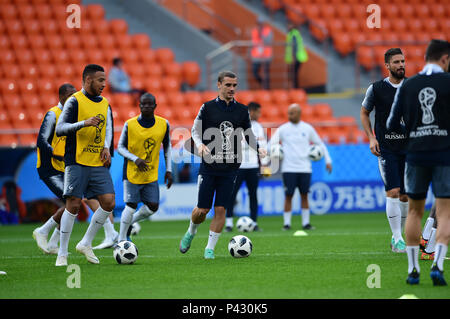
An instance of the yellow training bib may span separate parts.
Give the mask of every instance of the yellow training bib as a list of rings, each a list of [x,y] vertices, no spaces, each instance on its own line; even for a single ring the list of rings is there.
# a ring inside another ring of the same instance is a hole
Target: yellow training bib
[[[99,103],[94,102],[85,96],[81,90],[72,95],[78,100],[78,121],[82,121],[94,116],[99,117],[101,121],[97,127],[84,127],[77,131],[76,136],[76,163],[87,166],[96,167],[103,166],[100,155],[104,147],[106,132],[107,111],[109,103],[104,96]]]
[[[167,124],[166,119],[155,115],[155,124],[149,128],[145,128],[140,125],[138,121],[138,116],[127,120],[128,130],[128,150],[133,154],[146,161],[148,166],[150,167],[150,170],[146,172],[141,172],[135,163],[127,159],[127,180],[134,184],[147,184],[158,180],[159,154],[162,142],[167,130]]]
[[[53,154],[59,156],[63,157],[65,152],[65,142],[66,138],[65,136],[59,137],[56,135],[56,131],[55,129],[53,136],[51,145],[53,149]],[[60,161],[54,158],[51,158],[51,163],[53,168],[61,172],[64,172],[65,165],[64,161]],[[57,106],[53,106],[48,112],[54,112],[56,117],[56,124],[62,112],[62,110]],[[41,164],[41,159],[40,150],[41,149],[37,148],[37,168],[40,168]]]

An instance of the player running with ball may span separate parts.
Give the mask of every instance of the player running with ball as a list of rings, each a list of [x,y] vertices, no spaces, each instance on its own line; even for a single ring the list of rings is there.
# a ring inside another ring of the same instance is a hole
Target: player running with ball
[[[233,72],[226,71],[219,73],[217,85],[219,93],[217,98],[203,104],[194,122],[192,130],[192,139],[198,152],[202,158],[198,179],[198,205],[193,209],[189,228],[181,240],[179,248],[181,253],[186,253],[189,249],[199,226],[205,219],[213,204],[213,199],[215,194],[214,215],[210,225],[209,238],[204,253],[205,259],[215,259],[214,250],[225,223],[226,207],[229,207],[231,197],[237,176],[237,172],[242,161],[241,141],[244,135],[249,146],[257,150],[260,156],[265,156],[266,150],[258,148],[257,142],[252,132],[248,108],[234,99],[237,83],[237,77]]]

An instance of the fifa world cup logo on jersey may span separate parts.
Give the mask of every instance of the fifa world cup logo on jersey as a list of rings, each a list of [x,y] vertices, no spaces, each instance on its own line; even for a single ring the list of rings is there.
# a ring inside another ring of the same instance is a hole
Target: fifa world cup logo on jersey
[[[422,120],[423,124],[427,125],[433,123],[435,119],[433,114],[432,109],[436,100],[436,92],[433,88],[429,87],[427,87],[422,89],[419,93],[418,98],[421,105],[422,113]]]
[[[95,116],[101,120],[96,128],[96,133],[94,141],[97,144],[101,143],[101,132],[104,127],[105,123],[105,118],[102,114],[98,114]]]
[[[149,138],[145,140],[143,145],[146,153],[145,161],[151,161],[151,154],[156,144],[154,139],[153,138]]]
[[[219,128],[222,136],[222,150],[225,151],[229,151],[231,148],[231,137],[234,131],[232,123],[228,121],[225,121],[220,124]]]

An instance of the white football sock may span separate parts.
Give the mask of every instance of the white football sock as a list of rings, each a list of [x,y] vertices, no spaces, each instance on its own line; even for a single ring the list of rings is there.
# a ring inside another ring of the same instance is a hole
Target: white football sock
[[[190,219],[190,224],[188,230],[188,231],[191,235],[195,235],[197,232],[197,228],[198,228],[200,224],[196,224],[191,220]]]
[[[109,217],[105,222],[103,226],[104,227],[105,237],[106,238],[114,239],[115,236],[117,232],[115,231],[114,226]]]
[[[402,239],[401,228],[401,211],[399,202],[400,202],[398,198],[393,198],[387,197],[386,200],[386,211],[391,230],[394,238],[394,241],[397,242],[401,239]]]
[[[58,256],[67,256],[68,254],[68,246],[70,237],[77,214],[72,214],[66,209],[65,209],[62,215],[60,225],[60,245],[58,253]]]
[[[133,223],[138,222],[145,219],[149,219],[147,218],[155,213],[157,213],[150,210],[147,205],[143,204],[139,209],[133,216],[132,224],[135,224]]]
[[[410,274],[413,270],[415,267],[418,273],[420,273],[419,259],[419,246],[407,246],[406,249],[408,260],[408,273]]]
[[[80,242],[80,245],[84,246],[91,247],[93,239],[95,238],[95,236],[100,228],[103,227],[104,223],[111,213],[102,209],[100,205],[99,207],[92,216],[91,221],[86,232],[84,236]]]
[[[435,256],[434,261],[432,266],[437,265],[440,271],[444,271],[444,265],[443,267],[444,261],[444,259],[446,256],[448,248],[448,246],[442,243],[437,243],[435,248]]]
[[[437,232],[436,228],[432,228],[431,234],[427,244],[425,248],[425,252],[430,254],[434,252],[435,251],[436,237],[436,232]]]
[[[219,238],[221,234],[222,233],[217,233],[210,230],[209,233],[208,243],[206,247],[206,249],[210,249],[214,250]]]
[[[120,223],[120,228],[118,241],[126,240],[127,234],[127,232],[129,228],[132,223],[133,217],[134,212],[137,210],[126,205],[122,213]]]
[[[231,227],[232,229],[233,225],[233,217],[226,217],[226,227]]]
[[[48,247],[58,247],[58,243],[60,238],[60,232],[58,228],[55,228],[51,237],[49,241],[48,242]]]
[[[289,212],[285,212],[283,213],[284,225],[286,225],[290,226],[291,224],[291,219],[292,213],[290,210]]]
[[[308,208],[304,209],[301,209],[302,219],[302,226],[304,226],[310,223],[310,209]]]
[[[403,231],[405,226],[406,220],[408,213],[409,204],[410,203],[406,202],[399,201],[400,208],[401,212],[401,228],[403,233]]]
[[[38,232],[43,235],[48,236],[48,235],[52,229],[56,227],[58,224],[54,219],[52,215],[46,222],[46,223],[37,229]]]
[[[428,217],[424,226],[424,228],[422,234],[423,239],[428,240],[430,239],[431,233],[435,219],[431,217]]]

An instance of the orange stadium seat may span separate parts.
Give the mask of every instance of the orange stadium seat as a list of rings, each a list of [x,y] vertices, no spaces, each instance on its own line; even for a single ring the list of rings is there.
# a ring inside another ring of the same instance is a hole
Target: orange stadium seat
[[[8,94],[17,94],[19,91],[19,87],[17,83],[17,81],[8,79],[2,79],[1,78],[0,83],[1,90],[4,95]],[[7,102],[8,101],[4,100],[5,104],[7,104]]]
[[[304,14],[303,6],[298,4],[293,3],[295,4],[289,4],[289,7],[286,7],[286,15],[288,19],[289,20],[293,23],[297,25],[304,24],[306,21]]]
[[[335,13],[336,10],[334,5],[332,4],[325,4],[320,6],[320,16],[324,19],[329,20],[335,18],[336,14]]]
[[[169,48],[160,48],[155,50],[155,56],[157,61],[162,64],[167,63],[173,62],[175,60],[175,56],[173,51]]]
[[[182,75],[184,82],[188,84],[190,87],[194,87],[196,85],[200,82],[201,72],[200,66],[199,66],[197,62],[191,61],[186,61],[182,63]]]
[[[34,56],[31,50],[25,49],[21,49],[23,50],[17,50],[16,52],[16,56],[19,64],[23,64],[32,63],[34,62]]]
[[[105,35],[101,35],[100,41],[98,41],[98,45],[103,51],[110,50],[116,48],[116,41],[114,36],[110,34],[103,34]]]
[[[8,36],[5,34],[0,34],[0,50],[7,50],[12,48],[12,46]]]
[[[51,7],[52,16],[57,20],[66,22],[65,21],[68,16],[68,14],[66,11],[67,6],[62,3],[60,4],[52,4]],[[83,15],[83,10],[81,10],[82,12]]]
[[[15,147],[19,144],[18,143],[17,135],[13,134],[0,134],[0,144],[9,147]]]
[[[238,91],[236,94],[236,100],[241,103],[245,105],[247,105],[251,102],[256,102],[256,98],[257,92],[255,91]]]
[[[351,8],[352,12],[351,16],[356,19],[361,21],[362,20],[366,20],[367,16],[367,6],[363,4],[358,3],[356,4],[352,4]]]
[[[107,20],[98,20],[100,21],[96,21],[93,26],[93,32],[98,35],[104,36],[105,35],[110,34],[110,25]]]
[[[139,59],[139,57],[138,52],[132,49],[121,49],[120,51],[119,49],[120,55],[125,64],[134,64],[138,63]]]
[[[343,19],[347,19],[351,17],[352,13],[352,10],[351,5],[347,4],[338,4],[340,5],[336,5],[336,10],[337,16],[343,18]]]
[[[98,4],[89,4],[84,8],[86,12],[88,18],[95,21],[96,20],[100,20],[104,19],[105,13],[105,11],[102,5]]]
[[[434,4],[432,9],[430,13],[433,17],[437,19],[441,19],[446,17],[446,9],[444,5],[445,4],[441,4],[438,3]]]
[[[53,13],[52,12],[52,8],[47,4],[40,4],[36,5],[35,3],[34,8],[38,19],[39,19],[42,21],[51,21]]]
[[[421,19],[413,18],[412,18],[404,20],[407,22],[408,30],[411,32],[417,32],[422,31],[423,27],[422,25],[422,21]]]
[[[117,34],[115,37],[117,47],[120,49],[124,49],[129,50],[127,49],[132,49],[133,45],[132,37],[130,35],[126,34]]]
[[[313,106],[313,113],[315,117],[321,120],[325,120],[329,119],[333,117],[333,113],[332,109],[329,104],[323,103],[318,103]]]
[[[126,34],[128,31],[128,26],[126,21],[122,19],[113,19],[109,21],[109,28],[113,34],[117,35],[122,34]]]
[[[51,50],[53,60],[56,64],[57,65],[64,63],[69,63],[69,55],[67,51],[65,50]]]
[[[19,35],[11,36],[10,34],[10,39],[14,39],[11,43],[14,50],[23,50],[28,49],[29,44],[26,36],[21,34],[17,34]]]
[[[156,114],[165,118],[171,121],[174,116],[175,116],[175,112],[171,106],[169,105],[161,105],[157,107]]]
[[[289,102],[289,96],[287,91],[285,90],[279,89],[277,90],[272,90],[271,93],[271,98],[272,102],[276,105],[287,105]]]
[[[334,37],[336,36],[344,30],[344,26],[347,26],[349,20],[345,21],[339,18],[331,18],[333,19],[328,19],[326,23],[327,23],[327,28],[331,36]]]
[[[36,93],[37,91],[37,84],[35,81],[27,79],[21,79],[17,81],[19,88],[19,90],[23,96],[24,95],[31,93]]]
[[[280,1],[278,0],[263,0],[264,4],[269,10],[273,12],[276,11],[280,10],[282,7],[282,5]]]
[[[24,104],[23,107],[28,110],[29,110],[29,114],[31,115],[41,108],[41,101],[38,95],[36,94],[22,94],[22,100]]]
[[[292,103],[296,103],[303,104],[307,102],[307,96],[305,91],[301,89],[294,89],[296,90],[292,90],[288,91],[289,97],[289,102]]]
[[[341,32],[334,37],[333,38],[333,42],[336,49],[342,56],[345,56],[354,50],[354,49],[351,38],[349,34],[345,32]]]
[[[180,84],[181,84],[179,80],[173,77],[165,77],[161,79],[162,88],[166,93],[175,92],[180,90]]]
[[[58,88],[55,85],[54,81],[52,79],[48,79],[44,78],[40,80],[39,79],[38,91],[39,89],[39,94],[43,95],[48,94],[56,94]]]
[[[436,19],[432,18],[423,18],[423,30],[430,33],[437,32],[439,29],[438,21]]]
[[[430,4],[420,3],[422,4],[417,4],[414,6],[415,12],[415,16],[419,18],[420,19],[427,19],[431,16],[431,12],[429,12],[434,10],[434,6],[433,5],[433,10],[430,10]]]
[[[182,123],[192,123],[196,115],[197,114],[194,114],[192,109],[189,108],[182,105],[180,106],[175,106],[175,117]]]
[[[310,31],[316,40],[320,41],[324,41],[327,37],[326,31],[327,32],[328,32],[327,25],[327,21],[323,19],[315,19],[313,23],[310,23],[309,28]]]
[[[176,107],[180,107],[184,105],[185,105],[184,96],[184,94],[180,92],[174,92],[167,95],[167,96],[169,104],[170,104]]]
[[[181,64],[180,64],[176,62],[170,62],[172,63],[167,63],[163,65],[164,75],[166,76],[170,76],[179,80],[180,81],[181,81],[183,73],[181,72],[183,71],[182,68]]]
[[[56,65],[54,64],[39,64],[38,67],[39,74],[42,78],[51,79],[55,78],[56,77],[58,73],[58,69]]]
[[[19,145],[30,146],[35,146],[36,144],[37,139],[37,135],[36,133],[34,134],[27,133],[25,134],[18,134],[18,141]],[[31,122],[30,124],[30,129],[31,127]]]
[[[44,34],[45,35],[50,36],[48,35],[53,35],[58,34],[59,30],[59,25],[56,21],[50,20],[43,23],[41,23],[41,29]]]
[[[447,31],[447,33],[450,29],[450,19],[448,18],[442,18],[438,20],[439,26],[441,31],[443,32]],[[449,40],[449,38],[446,39]]]
[[[203,103],[202,97],[200,93],[195,91],[187,91],[189,92],[184,93],[184,99],[186,104],[189,105],[194,106],[199,108]]]
[[[126,93],[115,93],[114,96],[114,100],[115,108],[119,109],[120,108],[124,107],[124,108],[128,107],[132,107],[134,106],[134,102],[132,96]]]
[[[84,47],[84,50],[89,50],[96,49],[100,46],[99,44],[101,41],[101,39],[96,35],[92,33],[91,34],[81,35],[80,36],[80,44],[83,49]]]
[[[18,18],[18,11],[15,5],[9,4],[2,4],[0,7],[0,13],[3,19],[8,20],[12,20]]]
[[[95,48],[93,49],[86,50],[87,58],[87,62],[96,64],[103,65],[105,60],[103,53],[103,52]]]
[[[349,19],[347,19],[344,24],[344,30],[351,33],[355,33],[360,31],[362,26],[361,25],[361,20],[353,18]]]
[[[310,19],[315,20],[313,19],[318,19],[320,16],[320,10],[318,6],[314,4],[304,4],[303,7],[303,11],[306,16]]]
[[[65,63],[67,64],[60,63],[58,67],[58,73],[59,77],[69,79],[74,77],[76,73],[75,72],[75,67],[70,63]]]
[[[217,98],[218,95],[216,91],[204,91],[202,94],[203,102],[211,101],[212,100],[216,98]]]
[[[157,78],[149,77],[151,78],[147,78],[144,83],[145,87],[145,89],[149,92],[153,94],[156,94],[153,92],[160,92],[162,89],[162,83]]]
[[[153,50],[149,49],[138,49],[137,51],[141,62],[145,64],[156,62],[155,53]]]
[[[16,59],[16,56],[13,50],[0,50],[0,63],[3,64],[10,64],[15,63]]]
[[[410,19],[414,17],[415,17],[415,13],[414,6],[410,4],[406,3],[405,3],[401,5],[398,12],[400,16],[401,17],[405,19]],[[398,19],[398,16],[397,17]]]
[[[9,114],[6,110],[4,107],[0,108],[0,129],[12,129],[12,125]]]
[[[37,34],[39,35],[29,35],[28,37],[28,41],[29,45],[32,50],[37,50],[46,49],[46,42],[45,37],[41,34]]]
[[[267,106],[272,104],[271,94],[270,91],[266,90],[256,90],[254,93],[254,99],[263,107]]]
[[[73,49],[68,51],[70,60],[73,65],[77,66],[81,66],[85,64],[86,64],[87,58],[84,50],[83,50],[79,48],[73,48]]]
[[[150,38],[147,34],[143,33],[139,33],[131,36],[132,37],[132,41],[134,48],[139,49],[147,49],[151,48],[151,42]]]
[[[28,64],[20,64],[20,68],[23,76],[25,79],[38,79],[39,75],[39,71],[38,67],[34,64],[26,63]]]
[[[116,49],[113,49],[109,50],[102,50],[104,58],[107,64],[108,65],[112,64],[112,60],[117,57],[120,57],[121,55],[121,54],[120,50]]]
[[[0,66],[4,75],[3,77],[5,78],[12,79],[17,79],[21,78],[22,74],[20,67],[16,64],[4,64]]]
[[[59,102],[57,91],[53,92],[55,93],[49,94],[42,94],[41,97],[41,105],[43,106],[44,110],[47,110],[52,107],[58,104]],[[55,88],[59,89],[59,86],[63,84],[63,82],[54,82],[55,84]]]
[[[17,7],[18,15],[22,21],[29,21],[34,19],[36,17],[36,13],[33,6],[29,4],[17,4]]]
[[[136,63],[130,63],[125,65],[125,69],[129,74],[131,79],[138,78],[144,78],[145,76],[145,70],[140,63],[134,62]]]
[[[27,129],[31,127],[31,121],[28,114],[27,113],[24,108],[20,107],[21,108],[9,109],[8,110],[9,114],[12,122],[13,128],[20,129]]]
[[[63,36],[62,38],[59,34],[56,34],[52,35],[47,35],[46,38],[47,47],[52,51],[56,51],[61,50],[64,46]]]
[[[147,64],[143,67],[145,67],[146,73],[147,75],[152,77],[156,77],[160,78],[163,74],[163,69],[161,65],[156,63],[151,63],[153,64]]]

